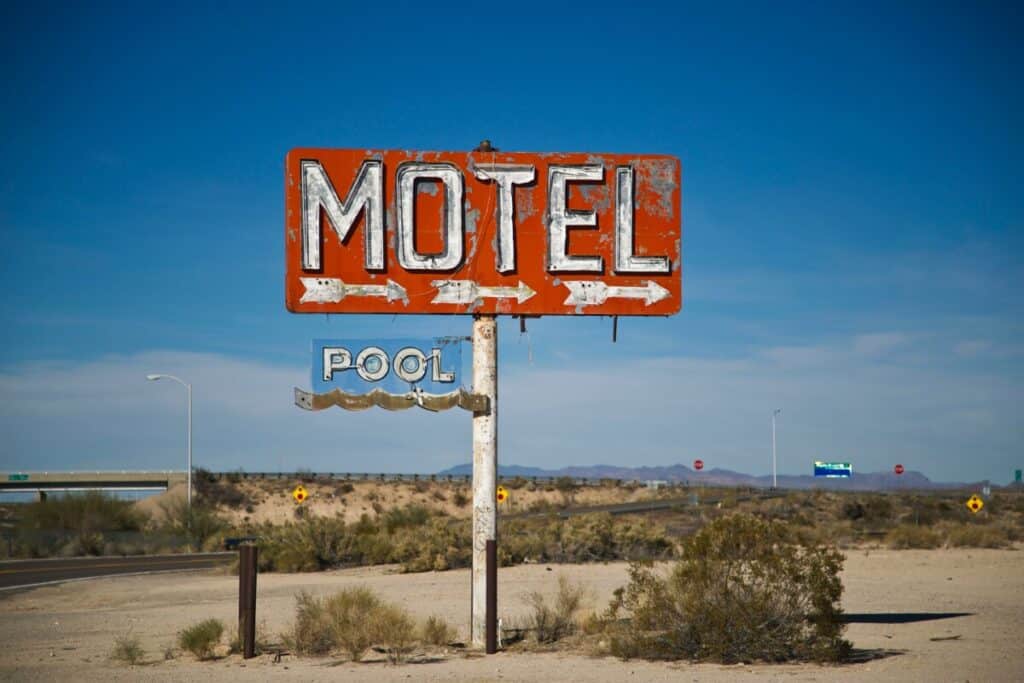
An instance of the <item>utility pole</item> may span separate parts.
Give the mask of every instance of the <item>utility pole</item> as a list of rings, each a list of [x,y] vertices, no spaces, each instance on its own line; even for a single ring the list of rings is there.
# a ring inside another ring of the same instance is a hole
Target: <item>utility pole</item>
[[[497,587],[496,543],[497,539],[496,498],[498,446],[498,329],[495,314],[479,314],[474,316],[472,337],[473,357],[473,392],[488,396],[488,410],[473,413],[473,430],[473,547],[471,577],[471,643],[476,646],[484,646],[488,655],[495,652]],[[489,141],[485,140],[476,149],[477,153],[494,151]]]
[[[774,409],[772,415],[772,488],[777,490],[777,465],[776,442],[776,417],[781,411],[781,409]]]

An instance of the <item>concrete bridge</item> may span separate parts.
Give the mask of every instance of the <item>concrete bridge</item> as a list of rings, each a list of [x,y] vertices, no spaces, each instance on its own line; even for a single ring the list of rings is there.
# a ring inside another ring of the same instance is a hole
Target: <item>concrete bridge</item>
[[[110,491],[124,491],[128,490],[151,491],[165,490],[179,483],[186,483],[186,471],[147,471],[41,472],[23,471],[21,472],[0,472],[0,492],[29,492],[36,493],[40,500],[44,500],[48,492],[87,491],[91,490]]]

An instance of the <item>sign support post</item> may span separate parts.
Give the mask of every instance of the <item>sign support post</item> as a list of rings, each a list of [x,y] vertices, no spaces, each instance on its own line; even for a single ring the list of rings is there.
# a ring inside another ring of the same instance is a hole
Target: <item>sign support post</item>
[[[496,622],[496,614],[487,607],[496,605],[496,581],[491,585],[487,580],[489,572],[487,546],[489,541],[496,542],[496,508],[498,405],[497,360],[497,326],[495,315],[474,315],[472,339],[473,367],[473,393],[488,396],[488,410],[473,412],[473,543],[471,599],[471,641],[474,646],[485,646],[486,635]]]
[[[317,411],[333,405],[353,411],[376,406],[395,411],[418,406],[431,411],[459,407],[473,412],[473,487],[470,639],[473,646],[494,652],[497,634],[497,316],[671,316],[680,310],[682,298],[681,164],[671,155],[500,152],[485,140],[473,152],[294,148],[285,159],[285,305],[293,313],[473,315],[473,392],[427,393],[418,383],[430,368],[432,382],[454,382],[454,373],[442,369],[438,356],[411,344],[394,350],[373,344],[354,354],[342,344],[322,345],[313,360],[321,369],[313,383],[333,381],[334,373],[352,369],[368,393],[352,395],[337,385],[317,394],[295,389],[295,402],[302,409]],[[376,384],[393,374],[411,388],[396,395]]]

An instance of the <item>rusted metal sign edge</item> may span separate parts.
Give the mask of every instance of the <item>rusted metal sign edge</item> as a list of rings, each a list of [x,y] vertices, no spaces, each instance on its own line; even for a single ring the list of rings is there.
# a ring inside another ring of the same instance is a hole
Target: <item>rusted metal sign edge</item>
[[[471,393],[462,389],[446,394],[431,394],[423,392],[410,392],[402,394],[391,394],[378,389],[360,395],[347,393],[339,389],[317,394],[294,388],[294,399],[297,406],[306,410],[317,411],[334,406],[353,411],[365,410],[375,406],[394,411],[407,409],[418,406],[431,411],[440,411],[458,407],[471,412],[488,412],[490,403],[487,396]]]
[[[285,205],[286,307],[297,313],[478,314],[545,315],[665,316],[679,312],[682,301],[681,165],[678,158],[667,155],[311,149],[292,149],[286,160]]]

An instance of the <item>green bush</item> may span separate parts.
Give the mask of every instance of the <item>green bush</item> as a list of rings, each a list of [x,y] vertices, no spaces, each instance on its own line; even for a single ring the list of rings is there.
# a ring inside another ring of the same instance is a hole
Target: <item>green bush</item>
[[[542,562],[565,562],[570,563],[617,560],[664,559],[674,556],[675,547],[663,528],[647,520],[613,517],[607,513],[594,513],[572,517],[566,520],[556,518],[525,520],[510,520],[503,523],[502,540],[498,549],[500,562],[504,565],[517,564],[527,560]]]
[[[943,539],[938,532],[929,527],[910,524],[903,524],[893,528],[885,535],[885,543],[892,549],[929,549],[936,548],[942,545]]]
[[[418,505],[411,505],[404,507],[390,510],[383,515],[383,525],[388,534],[392,534],[399,529],[411,527],[419,527],[425,525],[429,520],[432,514],[425,507]]]
[[[82,494],[56,496],[21,506],[15,534],[17,545],[14,555],[32,557],[101,555],[108,549],[117,550],[116,545],[109,542],[111,537],[130,535],[141,536],[148,519],[129,501],[116,498],[103,492],[90,491]]]
[[[323,602],[306,592],[302,591],[296,595],[296,619],[290,630],[281,635],[282,640],[289,649],[299,655],[320,655],[328,653],[335,647],[335,637],[328,618]]]
[[[326,616],[335,644],[350,655],[352,660],[358,662],[366,651],[380,634],[371,627],[375,616],[382,607],[381,600],[367,587],[354,587],[345,589],[327,598],[325,606]]]
[[[958,524],[945,527],[948,545],[952,547],[991,548],[1001,548],[1009,546],[1012,540],[1008,529],[997,525]]]
[[[115,639],[115,644],[111,655],[111,659],[125,664],[134,665],[141,663],[144,658],[144,653],[139,638],[129,634]]]
[[[214,509],[205,504],[196,501],[190,506],[185,498],[173,498],[160,504],[164,519],[160,531],[166,534],[187,539],[189,544],[196,549],[202,549],[225,533],[228,529],[227,523],[218,515]]]
[[[219,644],[224,631],[224,624],[219,619],[209,618],[185,629],[179,633],[178,642],[179,647],[192,653],[197,659],[204,660],[212,658],[214,653],[214,648]]]
[[[283,642],[298,655],[324,655],[337,648],[348,654],[352,661],[358,662],[372,645],[382,645],[391,663],[401,663],[415,644],[416,628],[408,613],[394,605],[384,602],[371,590],[365,587],[349,587],[323,599],[318,599],[303,591],[296,596],[296,620],[290,630],[282,635]]]
[[[394,561],[401,562],[403,572],[440,571],[471,566],[472,546],[470,532],[470,522],[466,520],[451,522],[446,519],[436,518],[427,526],[414,529],[407,529],[395,539]]]
[[[835,661],[847,654],[850,644],[841,638],[843,627],[840,608],[842,555],[831,547],[797,545],[787,525],[740,514],[714,520],[683,543],[681,557],[666,576],[657,575],[650,564],[632,563],[629,584],[617,590],[606,616],[611,653],[623,658],[680,659],[704,659],[722,662],[807,660]]]
[[[193,480],[196,494],[194,504],[198,504],[213,508],[224,506],[234,509],[238,509],[250,502],[242,491],[237,486],[242,480],[242,471],[228,473],[226,483],[205,469],[197,468],[193,476]]]

